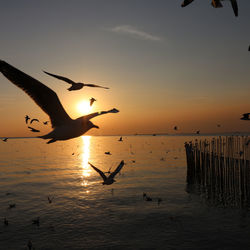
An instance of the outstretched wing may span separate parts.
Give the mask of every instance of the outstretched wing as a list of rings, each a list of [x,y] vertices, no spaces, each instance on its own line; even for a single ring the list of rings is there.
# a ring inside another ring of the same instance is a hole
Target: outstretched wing
[[[235,15],[237,18],[238,14],[238,8],[237,1],[236,0],[232,0],[230,1]]]
[[[107,87],[105,87],[94,84],[88,84],[82,83],[85,85],[83,86],[93,87],[97,87],[106,89],[110,89]]]
[[[181,6],[182,7],[184,7],[188,5],[195,0],[184,0]]]
[[[59,126],[64,123],[71,120],[71,119],[66,112],[63,107],[56,93],[52,90],[37,80],[28,75],[12,66],[4,61],[0,60],[0,70],[2,74],[14,84],[20,88],[29,95],[42,110],[49,115],[51,122],[53,127]]]
[[[36,119],[32,119],[30,122],[31,125],[34,121],[40,122],[39,121],[39,120],[35,118]]]
[[[112,113],[117,113],[120,111],[115,108],[114,108],[108,111],[104,111],[96,112],[85,116],[83,117],[87,120],[89,120],[95,117],[103,114]]]
[[[60,80],[62,80],[70,84],[75,84],[75,82],[70,79],[69,79],[65,77],[53,74],[49,73],[50,72],[42,71],[45,73]]]
[[[87,163],[97,172],[98,172],[103,179],[105,181],[107,178],[105,174],[100,170],[94,166],[89,162]]]
[[[113,179],[117,173],[119,173],[122,168],[124,165],[124,161],[122,160],[119,165],[114,172],[112,172],[108,178],[112,178]]]

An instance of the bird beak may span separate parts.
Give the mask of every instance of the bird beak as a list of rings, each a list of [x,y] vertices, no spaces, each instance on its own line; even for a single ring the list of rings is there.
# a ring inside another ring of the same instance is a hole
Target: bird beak
[[[99,129],[99,126],[93,124],[93,128],[95,128]]]

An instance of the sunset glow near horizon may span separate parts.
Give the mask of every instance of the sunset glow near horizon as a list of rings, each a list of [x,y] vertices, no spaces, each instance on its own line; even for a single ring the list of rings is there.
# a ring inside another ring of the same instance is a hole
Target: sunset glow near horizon
[[[250,24],[250,1],[239,1],[239,18],[234,16],[230,3],[225,1],[222,8],[216,9],[212,8],[209,1],[195,1],[184,9],[180,6],[182,1],[149,0],[107,1],[90,0],[60,1],[4,1],[1,5],[0,13],[1,41],[1,59],[37,79],[56,92],[67,113],[74,119],[89,113],[116,108],[121,111],[116,114],[102,115],[93,119],[94,124],[98,125],[100,129],[91,129],[87,135],[113,135],[143,133],[164,133],[175,134],[173,127],[178,126],[178,133],[193,133],[199,129],[201,133],[250,132],[250,122],[240,120],[241,114],[250,112],[250,53],[248,49],[250,42],[249,28]],[[24,119],[25,115],[39,119],[40,123],[33,125],[44,134],[51,130],[50,124],[46,126],[41,123],[49,118],[34,102],[30,97],[0,74],[0,107],[1,123],[0,136],[35,136],[28,129]],[[107,89],[85,87],[77,91],[68,91],[70,84],[44,74],[42,70],[67,77],[77,82],[92,83],[111,88]],[[97,101],[90,107],[89,100],[93,96]]]

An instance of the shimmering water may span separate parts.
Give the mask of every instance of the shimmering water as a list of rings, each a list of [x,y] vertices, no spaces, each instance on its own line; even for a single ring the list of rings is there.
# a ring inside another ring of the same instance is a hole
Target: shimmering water
[[[186,164],[184,148],[184,142],[194,138],[177,136],[131,136],[123,137],[123,142],[118,141],[119,137],[89,137],[86,136],[65,142],[58,142],[48,145],[42,140],[36,139],[10,139],[7,143],[0,141],[0,249],[7,250],[27,249],[27,241],[31,240],[35,249],[61,250],[65,249],[250,249],[250,215],[247,209],[237,209],[214,206],[198,195],[187,193],[186,180]],[[122,159],[126,164],[116,178],[117,182],[109,186],[103,186],[100,176],[88,165],[88,161],[97,167],[106,171],[115,169]],[[143,200],[143,192],[153,198],[152,202]],[[40,216],[40,226],[32,224],[32,220]],[[16,203],[16,207],[8,210],[9,204]],[[9,222],[8,226],[3,224],[4,216]],[[52,203],[48,203],[48,197],[54,197]],[[157,198],[164,200],[158,205]],[[107,151],[111,151],[111,155],[103,154]]]

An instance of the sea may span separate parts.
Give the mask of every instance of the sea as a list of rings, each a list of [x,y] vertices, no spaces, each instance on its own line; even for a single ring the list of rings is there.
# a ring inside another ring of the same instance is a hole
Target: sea
[[[31,249],[40,250],[121,249],[175,249],[186,250],[205,249],[209,250],[250,249],[250,215],[249,208],[245,207],[222,206],[215,202],[208,201],[204,195],[192,191],[187,184],[187,167],[184,143],[198,138],[194,136],[146,136],[138,135],[136,136],[123,136],[120,142],[120,136],[83,136],[75,139],[47,144],[44,140],[33,138],[16,138],[8,139],[6,143],[0,139],[0,250],[7,250]],[[111,185],[103,185],[101,176],[88,163],[88,161],[107,175],[115,170],[122,160],[126,163],[121,170],[115,177],[116,182]]]

